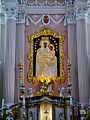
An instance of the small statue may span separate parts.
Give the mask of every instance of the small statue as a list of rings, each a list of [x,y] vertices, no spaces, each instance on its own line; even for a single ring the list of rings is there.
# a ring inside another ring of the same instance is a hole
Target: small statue
[[[60,97],[64,97],[65,89],[63,86],[60,91]]]

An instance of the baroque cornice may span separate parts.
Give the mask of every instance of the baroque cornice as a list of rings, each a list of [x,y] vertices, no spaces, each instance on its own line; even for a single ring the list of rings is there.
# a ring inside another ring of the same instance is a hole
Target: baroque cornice
[[[65,14],[67,11],[67,7],[65,6],[30,6],[22,5],[18,5],[18,10],[23,10],[26,12],[24,13],[31,14]]]
[[[71,0],[66,1],[66,0],[65,1],[63,4],[59,3],[61,4],[54,2],[56,3],[52,3],[55,5],[50,5],[48,2],[46,6],[46,3],[42,4],[42,5],[36,0],[38,2],[36,3],[31,4],[33,5],[28,5],[26,1],[25,3],[25,0],[22,0],[22,3],[18,4],[20,3],[12,2],[6,2],[3,8],[3,11],[7,19],[16,19],[17,17],[17,23],[25,23],[25,15],[29,15],[27,14],[34,15],[59,15],[61,14],[66,15],[65,21],[68,23],[75,23],[75,20],[84,19],[86,19],[87,15],[88,8],[87,1],[85,0],[75,0],[74,2]],[[36,4],[38,5],[35,5]]]
[[[48,6],[46,5],[51,6],[62,6],[66,4],[66,0],[63,0],[62,2],[55,0],[50,3],[50,1],[48,0],[44,0],[41,2],[38,0],[36,0],[32,2],[29,1],[31,0],[27,0],[26,4],[30,6]]]
[[[33,2],[32,3],[28,2],[28,0],[27,1],[26,3],[21,3],[21,1],[19,5],[18,3],[18,10],[23,10],[26,12],[24,13],[31,14],[66,14],[68,9],[72,9],[74,4],[75,3],[71,1],[73,0],[69,0],[67,1],[68,0],[63,0],[63,2],[61,2],[61,3],[56,0],[51,3],[53,4],[48,3],[51,1],[47,0],[43,0],[42,4],[41,2],[40,4],[39,0],[36,0]]]
[[[18,0],[21,1],[20,3],[16,2],[18,3],[14,2],[5,2],[5,7],[3,7],[7,10],[6,11],[8,15],[8,11],[11,11],[9,13],[13,14],[12,13],[12,9],[15,9],[16,7],[17,11],[25,11],[26,14],[66,14],[68,10],[74,9],[73,8],[73,4],[74,6],[73,2],[69,2],[72,0],[70,0],[67,2],[66,0],[62,3],[57,2],[57,0],[54,1],[56,2],[52,4],[54,5],[49,5],[51,4],[47,3],[47,6],[44,0],[45,5],[43,4],[44,5],[39,5],[38,6],[39,2],[37,2],[37,5],[33,4],[32,5],[28,5],[26,1],[25,3],[25,0]]]

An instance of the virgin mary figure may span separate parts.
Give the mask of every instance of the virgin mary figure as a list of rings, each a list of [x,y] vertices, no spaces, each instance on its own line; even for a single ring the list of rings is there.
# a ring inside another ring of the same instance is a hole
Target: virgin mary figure
[[[57,76],[57,69],[56,71],[57,65],[57,60],[55,54],[54,48],[52,44],[52,48],[49,46],[51,45],[49,39],[49,37],[42,37],[40,44],[41,47],[37,50],[36,59],[36,78],[37,76],[40,77],[53,76]]]

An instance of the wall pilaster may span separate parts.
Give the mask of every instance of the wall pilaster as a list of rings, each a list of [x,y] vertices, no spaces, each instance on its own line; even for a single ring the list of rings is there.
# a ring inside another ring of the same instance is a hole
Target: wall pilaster
[[[87,17],[87,12],[86,14],[87,8],[84,6],[80,7],[79,5],[79,8],[76,9],[76,22],[77,38],[77,51],[78,67],[78,76],[79,92],[79,101],[84,103],[87,102],[88,102],[89,96],[89,65],[88,61],[87,48],[87,42],[86,44],[87,36],[87,30],[86,26],[87,27],[86,23]]]
[[[1,104],[3,96],[3,68],[4,54],[4,49],[5,35],[5,28],[4,17],[1,12],[0,17],[0,107],[1,105]]]
[[[5,19],[5,42],[4,46],[5,44],[4,55],[4,74],[3,89],[3,93],[6,105],[7,104],[13,104],[14,102],[14,98],[15,82],[15,50],[16,34],[16,16],[15,18],[16,13],[16,9],[14,4],[13,3],[12,1],[11,3],[6,5],[4,9]]]
[[[15,96],[17,102],[18,99],[19,89],[20,84],[19,77],[18,66],[19,60],[21,60],[23,65],[23,81],[24,79],[24,57],[25,53],[24,55],[25,51],[24,49],[25,47],[25,15],[24,11],[22,12],[18,12],[17,18],[16,29],[16,48],[15,61],[16,71],[15,76],[16,74],[15,78],[16,76],[15,88],[16,86],[16,96],[15,94],[16,98]]]
[[[72,89],[72,95],[75,100],[78,101],[78,78],[77,63],[77,46],[76,31],[76,23],[75,14],[76,13],[72,12],[70,13],[69,13],[67,18],[68,32],[68,56],[70,60],[71,66],[71,75]]]

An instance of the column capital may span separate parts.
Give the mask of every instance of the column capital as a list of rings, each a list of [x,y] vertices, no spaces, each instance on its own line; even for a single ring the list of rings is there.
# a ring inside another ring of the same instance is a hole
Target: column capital
[[[75,8],[76,16],[76,20],[81,20],[82,19],[87,20],[87,16],[88,8],[88,0],[75,0]]]
[[[21,23],[25,24],[25,17],[26,15],[24,11],[19,11],[17,14],[16,19],[17,17],[17,23]]]
[[[5,18],[4,14],[0,13],[0,24],[5,24]]]
[[[83,20],[81,19],[86,20],[87,20],[87,11],[88,11],[87,7],[82,7],[78,8],[74,11],[76,11],[76,20]]]
[[[67,24],[75,24],[76,22],[76,16],[74,11],[69,13],[68,12],[67,20]]]
[[[2,11],[4,14],[6,19],[12,19],[16,20],[16,18],[17,6],[15,2],[5,2],[3,6],[2,7]]]

